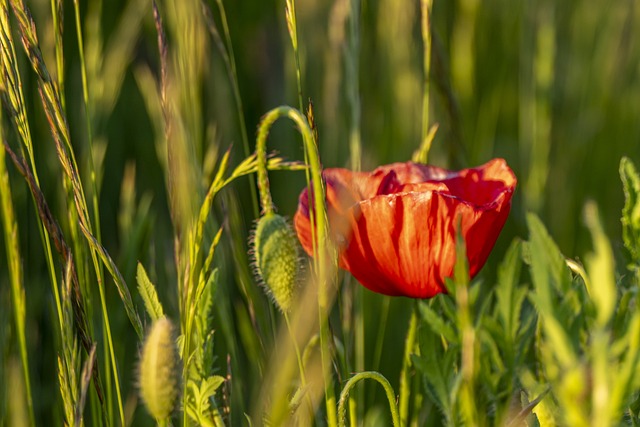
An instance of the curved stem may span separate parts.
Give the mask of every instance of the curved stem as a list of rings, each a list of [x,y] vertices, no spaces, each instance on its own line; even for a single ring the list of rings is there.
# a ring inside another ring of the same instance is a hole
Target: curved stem
[[[399,401],[401,426],[407,426],[409,403],[410,392],[409,377],[409,371],[411,364],[411,356],[415,343],[417,327],[417,311],[414,305],[411,316],[408,330],[405,342],[405,350],[404,354],[400,380],[400,392]]]
[[[313,198],[316,229],[313,251],[315,268],[319,284],[318,299],[322,366],[325,385],[325,401],[329,427],[337,426],[337,420],[335,408],[335,395],[331,373],[331,358],[329,345],[331,338],[328,322],[329,303],[328,288],[328,249],[329,245],[324,191],[319,158],[312,132],[304,115],[297,110],[287,106],[279,106],[268,112],[263,118],[259,126],[256,144],[258,186],[262,206],[265,214],[273,212],[273,204],[269,190],[266,157],[266,142],[270,127],[281,117],[287,117],[294,121],[302,133],[303,141],[307,151],[309,164],[311,171],[311,193]]]
[[[351,378],[347,382],[340,396],[338,408],[338,427],[345,427],[345,421],[346,409],[345,405],[348,400],[348,396],[350,391],[358,381],[365,379],[372,379],[380,383],[385,390],[389,403],[393,426],[396,427],[400,427],[400,421],[397,408],[395,402],[395,394],[393,389],[388,380],[384,376],[377,372],[373,371],[367,371],[356,374]]]

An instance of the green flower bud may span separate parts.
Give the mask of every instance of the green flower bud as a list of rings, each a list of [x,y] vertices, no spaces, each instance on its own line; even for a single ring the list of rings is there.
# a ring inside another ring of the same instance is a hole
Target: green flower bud
[[[172,324],[165,316],[154,322],[143,346],[139,372],[139,383],[141,396],[150,414],[157,420],[168,419],[175,408],[179,393],[178,377],[179,373],[178,359]]]
[[[293,302],[301,271],[298,240],[295,233],[285,218],[273,213],[268,213],[259,220],[253,236],[253,253],[255,261],[254,266],[257,276],[282,312],[288,312]]]

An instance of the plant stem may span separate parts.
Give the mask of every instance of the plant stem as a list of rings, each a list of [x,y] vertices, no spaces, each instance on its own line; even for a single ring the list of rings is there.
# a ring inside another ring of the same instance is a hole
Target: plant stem
[[[26,303],[23,272],[19,247],[18,229],[13,207],[9,177],[6,169],[4,148],[0,148],[0,209],[3,225],[12,300],[15,325],[15,335],[17,336],[26,394],[25,398],[27,405],[30,425],[35,426],[35,422],[29,370],[26,334]],[[2,137],[2,129],[0,129],[0,137]]]
[[[397,408],[395,402],[395,394],[390,384],[386,378],[378,372],[372,371],[366,371],[357,374],[350,378],[345,385],[340,396],[338,411],[339,416],[338,421],[338,427],[345,427],[345,420],[346,410],[345,403],[347,402],[350,390],[354,387],[357,382],[364,379],[372,379],[380,383],[385,390],[388,399],[393,425],[395,427],[400,427],[400,421]]]
[[[299,56],[297,32],[297,22],[295,8],[295,0],[286,0],[286,19],[293,50],[295,62],[299,109],[302,113],[303,109],[302,87],[301,78],[301,69]]]
[[[410,388],[409,371],[411,367],[411,356],[415,343],[417,328],[417,310],[414,304],[411,316],[408,330],[405,342],[405,349],[400,379],[400,393],[399,397],[400,417],[401,426],[407,426],[410,393]]]
[[[421,0],[421,24],[423,44],[423,100],[422,123],[422,141],[426,139],[429,132],[429,104],[430,82],[431,56],[431,13],[433,0]]]
[[[288,314],[285,312],[283,313],[288,332],[292,341],[296,355],[299,371],[301,386],[304,389],[307,385],[304,367],[304,365],[301,354],[295,334],[291,326],[290,320]],[[313,404],[309,395],[306,392],[306,400],[310,411],[312,415],[313,412]]]
[[[359,33],[360,11],[360,0],[349,0],[350,15],[349,20],[349,37],[348,54],[345,59],[347,85],[348,87],[348,95],[351,117],[349,144],[352,170],[359,171],[361,164],[361,137],[360,132],[361,110],[359,91],[359,65],[360,43]]]
[[[280,106],[272,110],[265,115],[259,126],[256,147],[258,175],[258,186],[263,207],[266,211],[268,206],[272,206],[271,198],[268,189],[268,182],[266,158],[266,140],[270,128],[276,120],[282,117],[288,117],[296,123],[303,136],[303,142],[306,146],[311,174],[311,192],[313,199],[317,233],[314,242],[314,263],[319,283],[318,298],[321,352],[323,375],[325,386],[325,401],[329,427],[337,426],[337,419],[335,403],[335,395],[331,373],[331,359],[330,346],[331,336],[328,323],[329,301],[328,284],[328,255],[330,251],[328,247],[330,243],[328,238],[324,188],[323,187],[320,162],[312,132],[303,114],[297,110],[287,106]]]
[[[228,23],[224,6],[222,0],[216,0],[219,12],[224,34],[226,46],[226,51],[222,51],[224,61],[229,75],[236,107],[243,146],[244,153],[247,158],[250,154],[250,151],[244,115],[244,109],[240,93],[234,53]],[[256,187],[252,178],[249,181],[252,202],[255,216],[259,215],[259,209],[256,203]],[[215,27],[209,27],[215,30]]]

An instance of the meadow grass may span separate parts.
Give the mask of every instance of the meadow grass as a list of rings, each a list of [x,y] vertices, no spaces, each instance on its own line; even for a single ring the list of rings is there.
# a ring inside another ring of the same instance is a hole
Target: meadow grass
[[[0,0],[0,211],[3,229],[0,266],[0,425],[139,425],[518,426],[640,425],[640,174],[639,8],[625,0],[517,1],[352,0],[259,2],[124,0],[83,2]],[[496,157],[505,158],[519,179],[510,217],[485,268],[471,281],[463,250],[458,250],[454,276],[447,282],[448,293],[426,300],[382,296],[366,289],[340,268],[329,236],[320,171],[323,166],[369,171],[379,165],[410,160],[456,169],[476,166]],[[287,221],[276,221],[276,243],[252,246],[259,218],[293,217],[300,192],[313,185],[311,224],[314,257],[299,256],[304,278],[296,281],[290,310],[268,296],[270,266],[260,264],[289,232]]]

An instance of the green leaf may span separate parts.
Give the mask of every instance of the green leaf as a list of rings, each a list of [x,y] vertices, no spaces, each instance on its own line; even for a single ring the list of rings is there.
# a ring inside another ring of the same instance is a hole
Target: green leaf
[[[140,294],[143,299],[146,309],[153,322],[165,315],[164,314],[162,306],[158,298],[155,287],[149,279],[147,274],[142,264],[138,262],[136,278],[138,283],[138,289]]]
[[[569,271],[565,263],[564,258],[542,223],[536,215],[528,213],[527,218],[530,234],[529,252],[531,264],[531,273],[535,289],[531,297],[542,317],[542,324],[546,337],[550,341],[550,346],[554,351],[554,355],[564,368],[576,364],[576,355],[572,343],[571,336],[563,326],[563,322],[558,319],[556,307],[557,303],[555,291],[562,293],[569,292],[571,283]]]
[[[623,189],[625,197],[625,204],[623,208],[621,221],[623,230],[623,236],[624,244],[636,264],[640,264],[640,176],[631,160],[626,157],[622,157],[620,164],[620,174],[623,185]]]
[[[592,300],[597,310],[597,316],[596,320],[597,324],[603,327],[607,324],[614,312],[616,306],[617,294],[615,279],[615,272],[613,252],[609,241],[603,230],[600,222],[596,205],[592,201],[585,206],[585,221],[591,233],[595,251],[587,256],[587,261],[589,280],[590,284],[588,288]]]
[[[496,290],[497,304],[497,309],[502,323],[506,333],[510,340],[514,343],[520,324],[520,310],[525,293],[519,291],[524,291],[524,289],[518,289],[517,285],[520,273],[522,262],[522,242],[516,239],[511,244],[503,260],[498,269],[498,286]]]
[[[529,250],[532,277],[537,292],[541,294],[545,301],[552,305],[552,293],[554,289],[564,294],[568,291],[571,286],[571,276],[564,257],[544,226],[538,217],[534,214],[527,214],[527,221],[530,233]]]
[[[438,335],[429,328],[420,327],[419,339],[420,355],[412,355],[412,363],[422,375],[423,382],[425,390],[430,399],[438,408],[442,413],[449,423],[444,425],[452,425],[454,416],[453,401],[455,394],[452,389],[455,387],[456,367],[457,360],[459,353],[459,346],[451,346],[445,351],[442,345],[442,341]]]
[[[225,382],[225,378],[219,375],[213,375],[204,380],[200,387],[201,397],[204,398],[206,397],[207,399],[214,395],[219,387]]]
[[[434,310],[425,302],[420,302],[418,306],[422,318],[431,328],[435,333],[444,336],[449,343],[458,343],[458,338],[454,329]]]

